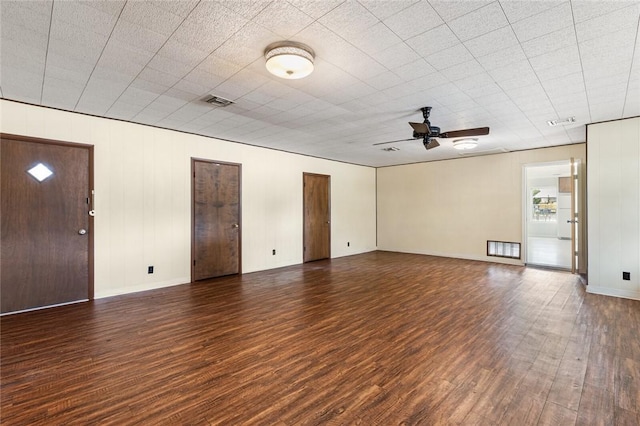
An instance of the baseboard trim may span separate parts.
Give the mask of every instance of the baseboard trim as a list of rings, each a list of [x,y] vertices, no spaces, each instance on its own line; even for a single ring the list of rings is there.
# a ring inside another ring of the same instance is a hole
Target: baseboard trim
[[[190,283],[190,277],[180,277],[178,278],[161,282],[146,283],[133,286],[122,287],[115,289],[106,289],[102,291],[96,291],[95,299],[99,299],[116,296],[140,292],[157,289]]]
[[[601,295],[614,297],[625,298],[635,300],[640,300],[640,292],[636,291],[620,289],[611,288],[603,287],[596,287],[590,284],[591,285],[586,286],[587,293],[589,293]]]

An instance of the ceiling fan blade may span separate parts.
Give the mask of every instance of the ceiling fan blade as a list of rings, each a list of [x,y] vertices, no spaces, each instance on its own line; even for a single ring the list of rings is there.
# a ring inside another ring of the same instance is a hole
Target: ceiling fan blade
[[[372,144],[373,146],[380,145],[388,144],[392,143],[408,141],[412,141],[416,139],[417,138],[411,138],[409,139],[405,139],[390,141],[378,143]]]
[[[439,137],[443,138],[447,138],[466,137],[474,136],[489,135],[489,127],[480,127],[482,128],[477,128],[446,132],[440,133]]]
[[[426,123],[417,123],[409,122],[409,125],[413,128],[416,133],[421,134],[430,134],[430,130]]]
[[[440,146],[439,142],[435,139],[430,139],[428,142],[424,143],[425,148],[428,150]]]

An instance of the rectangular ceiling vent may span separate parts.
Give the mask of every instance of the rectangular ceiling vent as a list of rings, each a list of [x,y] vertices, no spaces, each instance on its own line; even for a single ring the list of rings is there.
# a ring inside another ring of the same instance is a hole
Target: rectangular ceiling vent
[[[385,147],[387,148],[382,148],[382,150],[388,152],[392,152],[399,151],[400,149],[396,147]]]
[[[576,121],[575,117],[569,117],[563,120],[559,119],[555,120],[551,120],[547,121],[547,124],[552,127],[560,125],[565,125],[573,123]]]
[[[210,95],[204,99],[204,101],[215,106],[221,107],[225,107],[235,103],[232,101],[218,96]]]

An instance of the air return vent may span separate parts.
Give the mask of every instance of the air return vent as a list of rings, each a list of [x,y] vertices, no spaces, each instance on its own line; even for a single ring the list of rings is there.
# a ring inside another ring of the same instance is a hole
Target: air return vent
[[[233,101],[232,101],[218,96],[210,95],[204,99],[204,101],[215,106],[224,107],[225,107],[234,103]]]
[[[487,241],[487,256],[501,257],[508,258],[516,259],[520,259],[521,257],[520,243],[513,242],[491,241]]]

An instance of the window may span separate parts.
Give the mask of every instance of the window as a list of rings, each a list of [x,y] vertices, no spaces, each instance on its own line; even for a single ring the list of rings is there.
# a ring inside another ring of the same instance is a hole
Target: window
[[[46,179],[52,175],[53,173],[48,167],[41,163],[38,163],[38,164],[27,171],[28,173],[40,182],[44,181]]]
[[[542,187],[540,188],[532,189],[531,196],[532,209],[531,209],[533,221],[557,221],[557,188],[553,187]]]

